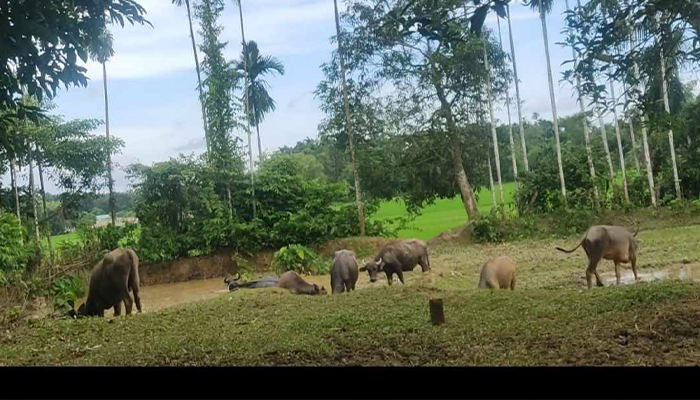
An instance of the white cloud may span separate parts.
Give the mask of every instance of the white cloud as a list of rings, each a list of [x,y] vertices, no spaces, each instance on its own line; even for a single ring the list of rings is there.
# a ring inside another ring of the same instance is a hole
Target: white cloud
[[[140,2],[147,10],[147,18],[154,26],[111,26],[114,37],[115,54],[106,65],[109,79],[134,79],[160,77],[183,70],[194,69],[194,65],[185,6],[179,8],[164,0],[145,0]],[[329,46],[327,36],[318,41],[319,31],[333,28],[333,4],[326,1],[289,1],[282,5],[271,1],[263,1],[248,6],[244,1],[244,21],[247,40],[256,40],[264,53],[281,57],[308,53]],[[229,59],[236,59],[240,51],[240,30],[238,10],[231,2],[226,2],[226,7],[218,22],[224,29],[220,40],[229,42],[224,55]],[[102,78],[101,65],[89,60],[85,65],[89,79],[97,80]],[[193,16],[193,27],[197,44],[202,43],[198,31],[200,22]],[[200,63],[204,56],[198,48]]]

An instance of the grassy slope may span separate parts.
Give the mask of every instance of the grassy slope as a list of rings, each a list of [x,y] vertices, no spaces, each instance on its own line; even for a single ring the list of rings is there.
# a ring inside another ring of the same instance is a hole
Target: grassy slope
[[[495,246],[442,244],[431,247],[432,273],[406,273],[407,285],[368,284],[364,273],[357,284],[362,288],[350,294],[318,297],[295,296],[276,289],[233,292],[212,300],[175,307],[163,311],[118,318],[109,323],[95,318],[79,320],[39,320],[0,334],[0,365],[284,365],[569,365],[573,364],[662,365],[695,365],[700,356],[700,327],[697,323],[700,313],[699,286],[690,282],[664,281],[582,290],[585,262],[583,251],[568,255],[554,251],[554,246],[572,246],[577,238],[562,240],[532,240]],[[645,269],[699,260],[700,225],[641,230],[640,268]],[[518,291],[476,291],[479,269],[486,258],[501,254],[508,254],[518,263]],[[447,324],[437,327],[429,325],[428,298],[444,298]],[[600,265],[601,273],[613,271],[610,261]]]
[[[452,199],[439,199],[432,205],[425,207],[422,211],[422,215],[413,222],[410,229],[399,231],[399,238],[416,238],[428,240],[445,231],[464,225],[467,221],[467,216],[460,196],[458,196]],[[404,202],[399,201],[383,202],[378,212],[372,217],[378,220],[399,217],[407,214]],[[478,195],[478,207],[480,213],[489,213],[491,206],[491,197],[490,190],[484,188]],[[506,204],[512,203],[514,199],[515,183],[504,183],[504,192]],[[496,197],[499,202],[498,190],[496,187]]]

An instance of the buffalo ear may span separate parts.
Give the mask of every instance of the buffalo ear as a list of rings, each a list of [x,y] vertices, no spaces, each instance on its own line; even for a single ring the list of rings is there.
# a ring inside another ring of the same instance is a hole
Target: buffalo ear
[[[363,272],[367,270],[366,267],[362,266],[364,267],[360,267],[359,270],[359,271]]]

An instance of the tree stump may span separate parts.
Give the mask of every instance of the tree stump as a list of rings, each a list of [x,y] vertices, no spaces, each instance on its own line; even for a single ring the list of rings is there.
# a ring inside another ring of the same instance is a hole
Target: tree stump
[[[430,299],[429,302],[431,321],[433,325],[439,325],[445,322],[443,306],[443,299]]]

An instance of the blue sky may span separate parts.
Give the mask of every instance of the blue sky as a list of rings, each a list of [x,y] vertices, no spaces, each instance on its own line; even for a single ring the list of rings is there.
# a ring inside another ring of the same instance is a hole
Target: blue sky
[[[155,27],[139,26],[112,27],[116,54],[107,64],[110,116],[110,133],[126,141],[122,153],[113,157],[116,165],[125,166],[135,162],[150,164],[181,154],[201,153],[205,148],[201,118],[201,109],[197,100],[196,77],[185,8],[172,5],[170,0],[138,0],[147,10],[147,17]],[[329,39],[335,32],[332,0],[243,0],[246,39],[257,41],[262,53],[277,56],[285,66],[286,75],[267,78],[271,86],[270,94],[277,102],[277,110],[266,119],[260,128],[264,151],[270,151],[316,135],[317,127],[323,116],[313,92],[323,76],[319,66],[329,59],[334,48]],[[550,120],[551,112],[541,27],[539,16],[523,6],[511,5],[511,12],[524,115],[529,118],[535,112]],[[53,111],[68,118],[91,118],[104,119],[102,72],[100,65],[90,61],[86,65],[90,82],[87,88],[72,88],[59,94],[55,100],[58,108]],[[568,83],[560,82],[563,62],[571,58],[571,50],[556,45],[562,38],[564,2],[557,1],[547,20],[552,68],[555,75],[555,91],[559,117],[578,111]],[[228,60],[237,58],[242,48],[238,12],[232,0],[228,0],[219,22],[224,28],[221,39],[229,42],[224,54]],[[116,190],[130,188],[124,172],[118,169],[114,174]],[[496,116],[501,121],[507,121],[504,105],[497,105]],[[504,46],[509,54],[507,40],[507,25],[502,23]],[[487,26],[496,30],[496,19],[492,16],[487,19]],[[517,122],[517,113],[513,107],[510,118]],[[47,191],[58,191],[52,184]],[[257,146],[254,142],[254,156],[257,157]]]

